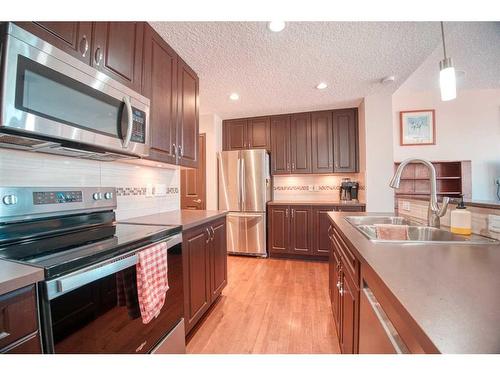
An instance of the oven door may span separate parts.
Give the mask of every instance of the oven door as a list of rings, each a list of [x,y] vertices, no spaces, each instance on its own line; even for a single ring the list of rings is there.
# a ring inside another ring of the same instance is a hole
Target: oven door
[[[137,297],[136,278],[136,267],[137,257],[135,253],[127,254],[41,284],[41,309],[43,333],[44,353],[55,353],[118,354],[149,353],[159,347],[165,347],[165,342],[174,328],[182,326],[183,308],[182,234],[168,238],[168,275],[169,289],[166,294],[165,303],[159,315],[146,325],[142,323]]]
[[[111,79],[94,68],[57,49],[13,24],[9,24],[8,33],[4,42],[5,54],[2,67],[3,81],[1,111],[1,131],[52,140],[58,140],[93,146],[102,149],[137,156],[147,156],[149,151],[148,134],[149,100],[123,85]]]

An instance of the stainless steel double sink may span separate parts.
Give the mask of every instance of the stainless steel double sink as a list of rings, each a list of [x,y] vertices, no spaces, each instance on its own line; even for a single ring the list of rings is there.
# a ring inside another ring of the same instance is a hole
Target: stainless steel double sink
[[[500,242],[494,239],[473,234],[469,236],[460,235],[452,233],[446,230],[422,225],[406,218],[397,216],[350,216],[344,218],[346,220],[371,241],[375,242],[392,243],[405,243],[428,244],[451,244],[478,245],[499,244]],[[408,226],[408,235],[406,240],[386,240],[377,238],[376,224],[383,224],[404,225]]]

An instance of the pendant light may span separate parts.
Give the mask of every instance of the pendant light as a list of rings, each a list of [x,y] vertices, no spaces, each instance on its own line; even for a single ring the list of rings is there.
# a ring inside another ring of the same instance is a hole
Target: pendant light
[[[440,61],[439,65],[440,69],[440,76],[439,83],[440,81],[441,101],[447,101],[452,100],[456,98],[456,80],[455,69],[453,65],[452,59],[446,56],[446,52],[444,32],[443,22],[441,22],[441,29],[444,55],[444,59]]]

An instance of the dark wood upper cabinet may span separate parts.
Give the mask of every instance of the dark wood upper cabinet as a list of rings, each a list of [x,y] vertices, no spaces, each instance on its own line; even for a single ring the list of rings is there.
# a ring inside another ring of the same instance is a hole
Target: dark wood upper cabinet
[[[265,149],[270,150],[271,146],[270,117],[259,117],[257,118],[252,118],[248,119],[247,126],[247,148],[252,149]]]
[[[143,93],[150,99],[150,154],[148,158],[154,160],[175,164],[176,162],[176,147],[177,125],[176,121],[177,101],[177,54],[168,45],[151,27],[147,26],[144,35]]]
[[[91,44],[92,42],[92,22],[17,22],[16,24],[24,29],[56,47],[90,65],[92,50]]]
[[[313,218],[312,211],[310,206],[290,206],[291,219],[290,226],[290,251],[295,254],[308,255],[312,255],[312,245],[313,225],[312,227]]]
[[[313,112],[311,115],[312,139],[312,173],[333,173],[333,139],[332,116],[331,111],[323,111],[321,112]]]
[[[300,114],[293,114],[291,117],[290,129],[291,173],[312,173],[311,142],[311,113],[302,113]]]
[[[276,175],[283,174],[287,174],[291,173],[290,154],[290,115],[285,115],[281,116],[271,116],[271,144],[272,154],[271,156],[272,174]]]
[[[229,120],[223,122],[223,144],[224,150],[228,151],[235,150],[242,150],[247,148],[247,119],[241,120]]]
[[[141,92],[143,45],[144,22],[95,22],[93,26],[93,49],[91,59],[91,64],[95,67],[119,82],[139,92]]]
[[[178,94],[178,108],[177,112],[178,120],[178,146],[179,164],[183,166],[196,168],[198,164],[198,144],[199,122],[199,79],[195,72],[178,56],[178,76],[177,80]]]
[[[269,227],[270,229],[268,237],[269,241],[269,250],[271,254],[275,253],[287,253],[289,248],[289,206],[272,206],[269,210]]]
[[[358,172],[358,128],[357,109],[343,109],[341,110],[336,110],[332,112],[333,120],[334,161],[334,172],[338,173],[349,172]]]

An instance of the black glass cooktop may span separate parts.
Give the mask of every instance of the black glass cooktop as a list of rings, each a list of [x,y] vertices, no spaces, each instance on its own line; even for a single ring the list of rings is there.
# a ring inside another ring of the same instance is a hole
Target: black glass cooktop
[[[0,258],[8,259],[17,262],[43,268],[47,279],[62,275],[133,250],[166,237],[181,232],[181,226],[146,225],[110,222],[101,224],[97,221],[91,226],[88,221],[81,225],[67,226],[67,222],[60,222],[57,218],[53,220],[29,223],[30,227],[19,225],[11,225],[0,228]]]

